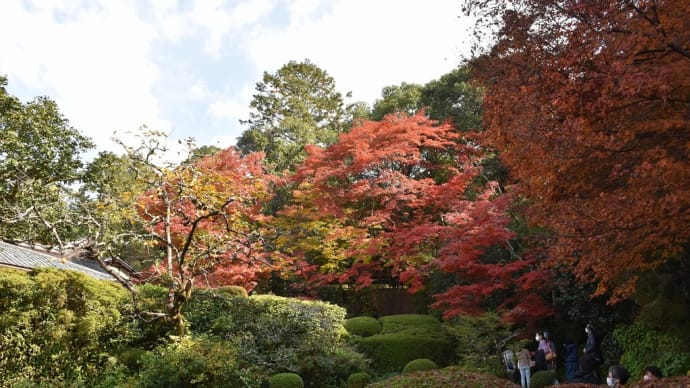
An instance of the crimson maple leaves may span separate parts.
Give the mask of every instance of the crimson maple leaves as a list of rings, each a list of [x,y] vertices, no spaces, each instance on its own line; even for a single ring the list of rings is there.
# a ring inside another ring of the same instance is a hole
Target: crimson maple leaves
[[[504,299],[501,308],[513,319],[524,319],[525,303],[533,303],[543,283],[535,287],[534,260],[512,255],[488,253],[491,248],[504,247],[514,235],[507,227],[510,220],[507,211],[510,198],[501,192],[496,182],[486,181],[480,176],[482,159],[486,156],[481,147],[464,139],[452,125],[431,120],[421,112],[413,116],[399,114],[386,116],[381,122],[367,122],[341,136],[337,143],[326,148],[307,146],[308,157],[293,177],[293,191],[287,206],[273,218],[263,212],[275,178],[263,172],[260,153],[242,157],[233,149],[161,173],[162,182],[142,197],[138,213],[167,251],[160,271],[173,281],[171,288],[177,308],[188,298],[191,287],[219,284],[247,284],[256,280],[256,274],[279,269],[276,263],[290,263],[294,277],[314,287],[330,283],[349,284],[364,288],[373,284],[402,285],[414,292],[426,287],[432,273],[439,272],[452,276],[453,284],[438,292],[434,306],[444,311],[447,317],[480,311],[487,300],[497,295]],[[268,239],[261,233],[270,230],[273,237],[270,248],[263,244]],[[540,309],[537,314],[548,315],[548,309]]]
[[[269,194],[268,186],[272,178],[264,173],[261,154],[252,154],[243,158],[232,147],[216,154],[165,172],[160,186],[152,189],[141,197],[139,212],[151,231],[163,245],[167,251],[163,267],[167,267],[168,276],[174,273],[183,274],[198,284],[209,285],[233,283],[253,289],[257,274],[270,268],[265,261],[265,253],[257,229],[262,216],[261,209]]]
[[[389,115],[379,122],[368,122],[342,135],[337,143],[327,148],[307,147],[308,157],[295,175],[299,184],[295,196],[301,201],[284,212],[287,216],[310,214],[310,221],[318,220],[329,223],[331,227],[322,238],[328,240],[341,239],[337,249],[320,250],[317,246],[301,252],[312,265],[303,269],[311,285],[333,282],[366,286],[392,278],[409,287],[412,292],[422,289],[432,271],[441,271],[456,276],[456,284],[446,291],[437,295],[435,306],[444,310],[447,318],[466,312],[477,312],[485,300],[499,291],[512,295],[520,278],[531,261],[515,258],[509,262],[493,260],[486,255],[487,248],[504,245],[514,236],[507,228],[509,218],[506,211],[509,197],[501,194],[495,182],[482,182],[479,176],[481,159],[485,155],[477,145],[463,141],[459,133],[448,123],[439,124],[420,113],[413,116]],[[507,298],[505,308],[515,308],[514,300]]]

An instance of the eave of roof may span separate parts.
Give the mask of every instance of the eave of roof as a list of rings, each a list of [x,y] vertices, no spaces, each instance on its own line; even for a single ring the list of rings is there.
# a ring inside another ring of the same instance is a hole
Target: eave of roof
[[[107,273],[98,271],[72,262],[64,258],[56,257],[27,248],[22,247],[0,241],[0,265],[11,267],[27,269],[44,268],[54,268],[64,270],[71,270],[83,273],[98,279],[115,281],[116,279],[111,275]]]

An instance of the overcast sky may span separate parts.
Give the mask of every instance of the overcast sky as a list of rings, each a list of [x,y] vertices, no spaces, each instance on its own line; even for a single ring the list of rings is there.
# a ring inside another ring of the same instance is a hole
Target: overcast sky
[[[195,137],[198,145],[230,146],[245,128],[237,120],[247,118],[252,94],[264,71],[272,73],[289,61],[308,59],[332,76],[341,93],[352,92],[352,101],[372,102],[379,97],[382,87],[403,82],[423,84],[452,70],[468,52],[468,19],[460,14],[461,0],[200,0],[196,1],[154,0],[106,0],[102,1],[74,0],[1,0],[0,5],[0,73],[8,76],[8,91],[26,102],[36,96],[46,95],[56,101],[73,126],[96,141],[100,150],[118,150],[111,139],[115,130],[120,134],[143,126],[168,132],[173,140]]]

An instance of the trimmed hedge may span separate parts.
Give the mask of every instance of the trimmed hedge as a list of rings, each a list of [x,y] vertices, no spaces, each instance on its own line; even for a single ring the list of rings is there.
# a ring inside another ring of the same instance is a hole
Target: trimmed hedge
[[[353,338],[352,340],[360,350],[373,360],[373,368],[380,373],[400,372],[408,362],[416,359],[425,358],[432,360],[439,365],[449,365],[453,359],[454,353],[454,343],[452,338],[437,319],[427,315],[405,314],[382,317],[378,320],[382,323],[382,329],[380,333],[369,337]]]
[[[271,377],[269,381],[269,388],[304,388],[304,383],[302,379],[298,374],[292,373],[280,373]]]
[[[363,388],[371,382],[371,377],[368,373],[364,372],[360,372],[352,374],[348,377],[347,384],[347,388]]]
[[[556,380],[556,375],[553,371],[549,370],[544,371],[539,371],[535,373],[531,376],[530,383],[530,388],[542,388],[553,385]]]
[[[429,359],[424,358],[422,359],[416,359],[411,361],[407,363],[403,369],[402,373],[409,373],[419,371],[433,370],[439,368],[437,364],[433,361]]]
[[[346,320],[344,325],[350,334],[366,337],[380,333],[382,329],[381,323],[375,318],[367,316],[362,316],[360,317],[356,317]]]
[[[231,296],[239,296],[248,297],[248,293],[246,289],[241,286],[229,285],[227,286],[222,286],[215,289],[217,293],[223,294]]]

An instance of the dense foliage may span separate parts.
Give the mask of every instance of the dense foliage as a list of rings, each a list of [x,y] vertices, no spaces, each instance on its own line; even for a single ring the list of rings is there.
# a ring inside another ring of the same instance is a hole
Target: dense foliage
[[[657,364],[669,376],[690,370],[690,228],[690,4],[683,0],[465,0],[465,11],[477,17],[478,56],[426,85],[407,83],[385,87],[371,109],[363,101],[345,108],[333,78],[308,60],[290,62],[258,82],[238,148],[197,147],[187,138],[189,155],[181,162],[162,162],[167,136],[146,130],[140,146],[124,146],[124,155],[101,153],[86,167],[80,159],[94,144],[69,125],[54,102],[43,96],[24,104],[6,92],[7,79],[0,76],[0,240],[46,243],[74,256],[85,255],[98,261],[130,291],[73,273],[44,270],[28,273],[0,270],[0,386],[262,386],[353,387],[403,371],[407,363],[459,364],[459,368],[409,373],[371,386],[403,387],[509,386],[499,355],[540,326],[583,345],[583,324],[592,321],[603,338],[605,364],[622,363],[636,380],[646,364]],[[268,290],[313,297],[331,292],[352,313],[376,316],[345,319],[345,308],[326,303],[247,293]],[[104,265],[106,259],[130,259],[143,272],[142,285]],[[443,324],[430,315],[383,315],[409,301],[407,309],[443,316]],[[552,373],[534,374],[533,386],[552,383]],[[400,290],[416,292],[414,300],[393,296]],[[688,379],[665,380],[686,387]]]
[[[150,388],[187,387],[191,386],[210,387],[225,386],[240,387],[260,387],[261,375],[253,365],[244,364],[239,361],[238,355],[243,349],[229,341],[220,342],[215,338],[199,336],[197,337],[186,337],[177,342],[159,348],[154,352],[146,354],[141,358],[141,369],[136,378],[136,387]]]
[[[381,322],[377,319],[372,317],[366,316],[360,316],[358,317],[354,317],[346,320],[344,326],[350,334],[365,337],[377,334],[381,332],[382,328]]]
[[[505,246],[513,234],[507,229],[509,197],[501,194],[496,182],[477,183],[483,151],[464,141],[452,125],[428,119],[421,112],[413,116],[390,115],[380,122],[369,121],[341,136],[338,142],[327,148],[309,146],[307,158],[296,175],[298,186],[294,192],[294,203],[279,214],[280,227],[297,231],[277,239],[278,246],[285,252],[304,259],[297,262],[297,274],[305,278],[311,287],[329,283],[354,284],[361,288],[375,283],[400,282],[412,292],[423,290],[430,271],[438,270],[451,275],[455,282],[437,295],[435,306],[451,317],[466,312],[475,313],[481,311],[483,303],[496,294],[506,295],[504,307],[513,312],[531,311],[524,304],[532,304],[537,297],[530,290],[539,277],[525,270],[533,263],[533,259],[518,257],[489,257],[484,254],[493,246]]]
[[[432,360],[423,358],[421,359],[416,359],[409,362],[405,365],[402,371],[403,374],[419,371],[431,370],[439,368],[437,364]]]
[[[446,322],[445,328],[455,339],[457,345],[456,349],[457,363],[467,369],[503,377],[505,368],[498,356],[503,350],[509,339],[513,337],[510,325],[506,324],[496,313],[485,313],[478,316],[460,316]]]
[[[484,0],[465,2],[469,12],[476,14],[480,21],[477,32],[493,33],[494,41],[480,40],[487,52],[473,61],[476,73],[486,86],[484,109],[485,138],[499,150],[517,189],[532,201],[528,214],[530,221],[552,228],[558,237],[551,251],[552,262],[570,265],[581,281],[597,281],[597,295],[612,289],[614,301],[633,294],[640,273],[654,269],[662,263],[680,259],[690,240],[690,211],[690,165],[687,157],[690,144],[690,119],[688,115],[690,75],[690,5],[685,1],[633,0],[618,1]]]
[[[7,79],[0,75],[0,183],[0,235],[3,239],[57,244],[78,236],[78,231],[74,229],[75,215],[69,205],[68,198],[71,194],[70,185],[79,181],[83,166],[82,153],[94,146],[93,142],[71,126],[69,122],[60,112],[56,103],[46,97],[39,97],[25,104],[6,92]]]
[[[46,381],[85,382],[97,379],[123,348],[138,335],[136,327],[127,315],[131,308],[127,291],[112,282],[97,280],[73,271],[37,270],[29,273],[13,270],[0,270],[0,312],[0,372],[2,383],[8,386],[22,382],[37,384]]]
[[[649,365],[657,365],[667,376],[682,375],[690,370],[690,333],[683,329],[665,330],[660,330],[648,327],[639,321],[633,324],[618,327],[613,334],[616,340],[620,345],[623,352],[621,356],[620,363],[629,369],[632,381],[640,379],[643,369]]]
[[[272,170],[280,172],[286,169],[292,170],[306,157],[304,146],[308,144],[330,145],[343,130],[344,109],[342,95],[336,91],[334,79],[326,72],[308,60],[300,62],[290,61],[273,74],[264,71],[262,82],[256,84],[256,92],[250,104],[251,110],[249,118],[240,122],[249,126],[237,141],[237,146],[243,153],[262,152],[266,154],[266,162]]]
[[[336,386],[345,381],[350,374],[364,369],[366,365],[364,357],[346,346],[344,336],[346,332],[343,326],[345,314],[344,309],[338,306],[316,301],[308,301],[265,295],[246,297],[231,297],[220,293],[216,294],[211,290],[199,290],[187,304],[185,313],[189,320],[191,332],[195,334],[208,334],[237,344],[243,350],[238,356],[239,362],[259,368],[263,373],[268,374],[290,371],[297,373],[303,378],[307,387],[323,387]]]

